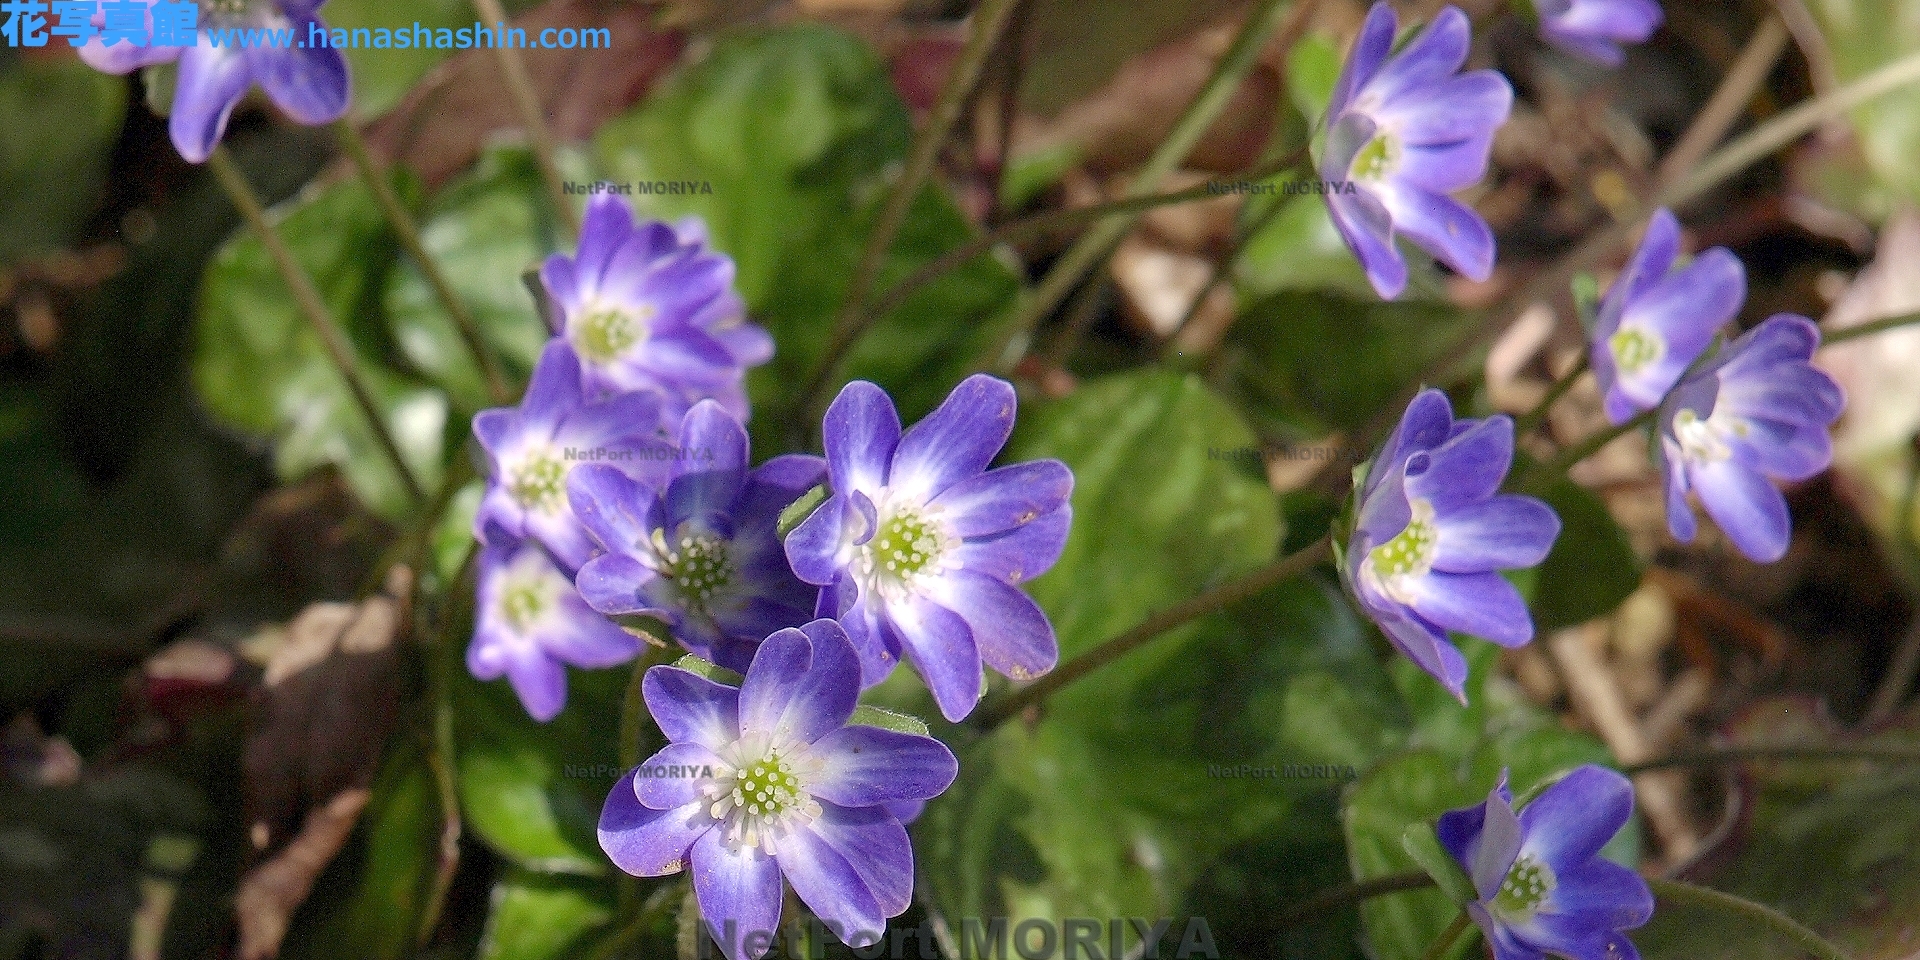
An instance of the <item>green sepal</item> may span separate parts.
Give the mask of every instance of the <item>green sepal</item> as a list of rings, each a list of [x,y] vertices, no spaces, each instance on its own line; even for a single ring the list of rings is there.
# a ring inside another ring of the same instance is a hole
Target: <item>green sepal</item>
[[[847,724],[874,727],[901,733],[923,736],[931,736],[928,725],[918,717],[865,704],[857,705],[851,717]]]
[[[743,684],[745,678],[740,674],[689,653],[673,663],[674,667],[692,672],[709,680],[725,685],[737,687]]]
[[[825,484],[818,484],[809,490],[782,510],[777,521],[776,533],[777,539],[784,541],[789,533],[808,518],[812,513],[828,496]]]
[[[1584,332],[1590,336],[1595,327],[1601,298],[1597,279],[1590,273],[1580,272],[1573,277],[1570,286],[1577,317]]]
[[[1462,907],[1479,899],[1471,879],[1440,843],[1431,822],[1418,822],[1409,826],[1401,838],[1403,846],[1416,863],[1433,879],[1440,890],[1455,904]]]

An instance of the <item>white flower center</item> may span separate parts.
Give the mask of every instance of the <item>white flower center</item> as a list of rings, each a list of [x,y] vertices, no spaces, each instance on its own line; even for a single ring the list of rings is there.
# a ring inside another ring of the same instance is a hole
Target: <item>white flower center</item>
[[[1744,437],[1751,431],[1749,425],[1735,417],[1723,415],[1718,412],[1702,421],[1692,409],[1682,409],[1673,418],[1673,432],[1686,458],[1695,462],[1708,463],[1723,461],[1732,456],[1731,438]]]
[[[573,341],[580,354],[589,361],[603,364],[619,358],[647,337],[655,310],[650,306],[633,307],[607,304],[596,301],[587,305],[580,318],[573,326]]]
[[[544,447],[528,452],[520,458],[519,462],[509,467],[507,483],[509,492],[526,509],[545,512],[551,512],[563,504],[565,497],[565,484],[568,468],[551,447]]]
[[[1437,529],[1434,523],[1435,512],[1430,502],[1420,497],[1410,500],[1411,516],[1405,528],[1391,540],[1372,549],[1361,567],[1361,574],[1379,592],[1400,603],[1410,603],[1410,580],[1424,576],[1431,570],[1437,548]]]
[[[727,540],[711,534],[689,531],[684,524],[678,534],[670,541],[664,530],[656,529],[649,543],[652,565],[657,572],[674,583],[691,612],[710,617],[714,599],[731,583],[736,572]]]
[[[1622,373],[1631,375],[1662,358],[1666,351],[1666,344],[1663,338],[1642,329],[1622,327],[1609,338],[1609,347],[1618,368]]]
[[[1376,182],[1386,180],[1397,167],[1402,152],[1396,140],[1389,134],[1383,131],[1376,134],[1355,156],[1350,169],[1350,176],[1356,180]]]
[[[1551,868],[1532,855],[1523,855],[1516,862],[1493,900],[1493,907],[1505,917],[1524,922],[1536,914],[1557,886],[1557,880]]]
[[[757,847],[772,856],[778,853],[779,842],[794,830],[806,826],[822,815],[822,808],[807,790],[807,783],[819,774],[823,763],[805,742],[775,739],[765,734],[750,733],[717,752],[723,764],[715,769],[715,776],[701,787],[710,815],[721,823],[723,841],[730,849],[739,850]]]
[[[889,600],[901,598],[925,580],[957,566],[951,553],[960,541],[936,510],[917,505],[901,504],[877,507],[878,526],[866,544],[859,548],[854,560],[854,571],[863,584]]]
[[[557,610],[564,591],[572,588],[566,579],[534,550],[529,550],[513,560],[501,574],[502,580],[498,594],[497,612],[516,635],[527,636],[544,619]]]

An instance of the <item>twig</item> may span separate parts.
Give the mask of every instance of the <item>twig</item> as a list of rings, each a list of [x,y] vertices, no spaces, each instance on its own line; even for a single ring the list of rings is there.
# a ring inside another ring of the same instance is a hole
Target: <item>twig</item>
[[[455,292],[434,258],[424,247],[419,226],[395,193],[390,182],[373,157],[365,140],[351,120],[343,118],[334,125],[338,136],[362,178],[373,192],[402,246],[413,260],[449,317],[480,372],[487,391],[496,404],[512,403],[511,391],[491,353],[487,348],[472,314]]]
[[[1288,908],[1279,916],[1278,925],[1284,927],[1307,921],[1329,917],[1339,908],[1379,896],[1434,887],[1435,883],[1431,876],[1422,871],[1411,871],[1406,873],[1392,874],[1330,888],[1320,892]]]
[[[1090,672],[1116,660],[1166,632],[1252,596],[1308,570],[1331,554],[1330,538],[1324,536],[1312,544],[1240,578],[1212,588],[1165,611],[1151,615],[1142,622],[1063,663],[1034,682],[1008,694],[995,703],[985,706],[976,715],[975,724],[982,729],[992,728]]]
[[[1756,90],[1761,87],[1785,48],[1789,33],[1780,16],[1774,15],[1764,19],[1718,87],[1676,144],[1657,167],[1655,182],[1663,186],[1674,182],[1720,141],[1739,118]]]
[[[1516,420],[1514,430],[1515,436],[1524,436],[1540,424],[1545,418],[1551,407],[1569,391],[1589,368],[1591,355],[1583,349],[1575,366],[1553,384],[1536,406]]]
[[[1130,199],[1157,191],[1162,180],[1182,163],[1233,96],[1284,13],[1287,20],[1280,30],[1279,45],[1287,48],[1304,31],[1318,0],[1297,0],[1290,7],[1281,0],[1260,0],[1216,65],[1213,74],[1127,188]],[[1054,265],[1036,290],[1018,307],[996,339],[996,344],[976,365],[1005,372],[1018,358],[1010,355],[1012,346],[1030,334],[1032,328],[1060,305],[1087,272],[1098,265],[1138,218],[1137,213],[1106,218],[1081,237]]]
[[[1468,913],[1462,910],[1423,955],[1424,960],[1440,960],[1447,955],[1472,923]]]
[[[1822,347],[1829,347],[1855,339],[1876,334],[1890,330],[1920,323],[1920,311],[1885,318],[1827,333],[1823,329]]]
[[[1625,766],[1622,772],[1630,776],[1649,771],[1683,766],[1710,766],[1749,762],[1788,761],[1799,762],[1849,762],[1872,761],[1887,763],[1920,763],[1920,747],[1884,746],[1840,746],[1814,747],[1734,747],[1684,752]]]
[[[225,192],[262,240],[301,313],[315,333],[337,371],[346,383],[350,396],[366,418],[371,433],[389,460],[411,500],[417,504],[425,498],[421,487],[411,471],[357,366],[351,344],[332,316],[306,272],[294,258],[270,220],[262,203],[223,145],[216,145],[208,164]]]

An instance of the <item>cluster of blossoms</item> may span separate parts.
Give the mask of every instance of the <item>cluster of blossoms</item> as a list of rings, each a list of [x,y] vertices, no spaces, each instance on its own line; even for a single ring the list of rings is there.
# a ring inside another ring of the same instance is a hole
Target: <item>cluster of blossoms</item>
[[[1047,672],[1059,657],[1048,619],[1016,584],[1049,568],[1064,550],[1073,474],[1057,460],[989,468],[1011,433],[1017,400],[1009,383],[982,375],[965,380],[929,417],[905,430],[890,398],[872,383],[852,382],[831,405],[823,425],[826,457],[793,454],[751,463],[744,372],[772,356],[772,339],[746,319],[729,258],[710,249],[701,223],[637,223],[622,199],[603,195],[590,202],[575,256],[552,255],[540,272],[556,325],[519,406],[482,411],[472,424],[490,471],[474,531],[482,546],[470,670],[483,680],[505,676],[533,718],[549,720],[565,706],[565,668],[615,666],[637,656],[641,642],[613,617],[651,617],[695,656],[744,677],[738,689],[682,667],[651,667],[643,680],[644,701],[670,744],[643,766],[689,772],[686,777],[625,777],[608,796],[599,832],[604,850],[625,871],[653,877],[691,867],[696,897],[713,935],[733,959],[762,955],[777,927],[786,885],[850,945],[869,946],[910,902],[914,864],[904,825],[957,775],[949,749],[926,735],[849,724],[861,690],[883,680],[903,658],[915,665],[947,719],[964,719],[983,695],[983,666],[1020,680]],[[823,502],[783,537],[782,514],[824,484]]]

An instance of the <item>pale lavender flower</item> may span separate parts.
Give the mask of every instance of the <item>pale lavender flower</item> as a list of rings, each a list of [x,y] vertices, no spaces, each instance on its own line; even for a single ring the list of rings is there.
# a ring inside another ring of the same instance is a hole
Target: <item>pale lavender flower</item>
[[[1591,337],[1591,362],[1603,394],[1603,408],[1616,425],[1660,404],[1686,370],[1709,346],[1715,333],[1737,314],[1745,297],[1744,270],[1739,260],[1724,248],[1710,248],[1679,269],[1672,269],[1679,245],[1679,224],[1664,207],[1654,213],[1639,248],[1609,289],[1599,307]]]
[[[1618,66],[1623,60],[1622,45],[1643,43],[1664,20],[1664,14],[1656,0],[1534,0],[1543,39],[1574,56],[1605,66]]]
[[[588,668],[611,667],[631,660],[638,653],[639,640],[587,606],[568,578],[537,543],[527,542],[516,544],[488,544],[479,554],[475,633],[466,655],[473,676],[486,681],[505,675],[530,715],[541,722],[552,719],[563,708],[566,695],[565,665]]]

